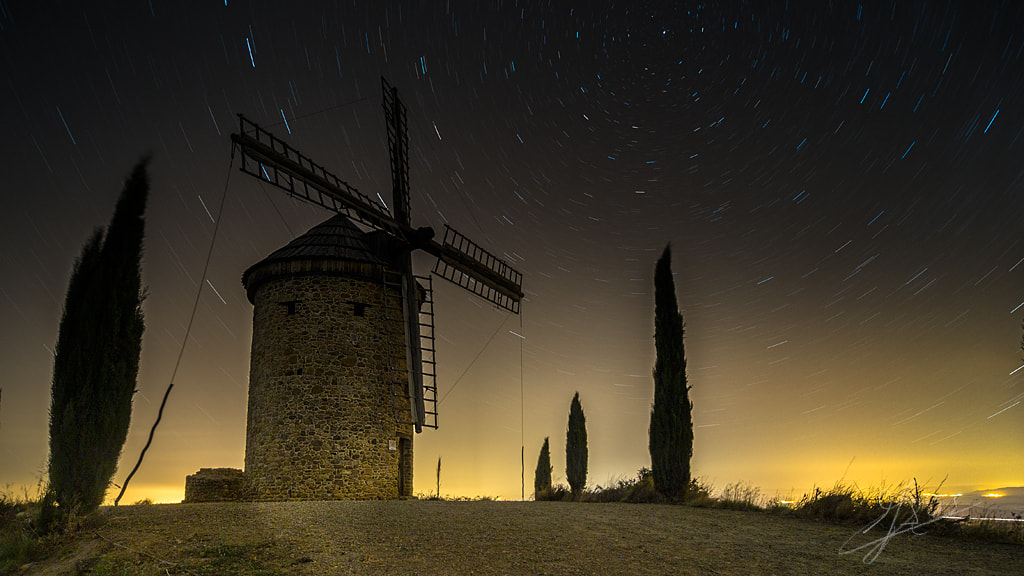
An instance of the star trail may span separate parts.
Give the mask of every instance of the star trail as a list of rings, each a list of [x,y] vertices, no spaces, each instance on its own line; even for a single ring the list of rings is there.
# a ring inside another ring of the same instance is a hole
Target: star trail
[[[694,473],[719,486],[745,480],[771,494],[831,485],[840,478],[866,486],[911,479],[962,491],[1024,485],[1024,371],[1020,371],[1024,257],[1024,8],[1019,2],[628,2],[488,1],[279,3],[266,1],[69,4],[0,2],[3,200],[0,216],[0,484],[35,484],[45,463],[53,343],[73,262],[92,229],[107,222],[123,179],[138,157],[153,153],[144,264],[146,330],[133,422],[116,482],[141,450],[183,339],[193,297],[204,292],[164,420],[126,499],[180,500],[185,476],[203,467],[242,467],[252,311],[239,281],[243,270],[331,215],[238,172],[229,137],[242,113],[384,206],[392,198],[379,77],[396,85],[408,109],[412,224],[441,230],[447,222],[524,273],[522,316],[510,316],[455,288],[435,282],[440,429],[416,436],[416,492],[428,492],[438,456],[444,458],[442,485],[454,494],[520,497],[520,442],[525,442],[527,482],[544,437],[551,436],[555,480],[564,479],[562,449],[570,399],[578,390],[588,420],[591,484],[606,484],[648,465],[647,434],[653,391],[653,269],[665,243],[672,243],[677,294],[686,324],[686,349],[694,412]],[[200,275],[218,215],[220,226],[207,281]],[[422,275],[433,263],[418,253],[413,265]],[[224,213],[212,212],[226,189]]]

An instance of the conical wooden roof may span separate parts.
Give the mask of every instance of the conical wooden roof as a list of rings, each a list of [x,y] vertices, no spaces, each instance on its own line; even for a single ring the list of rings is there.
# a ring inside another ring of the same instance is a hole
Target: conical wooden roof
[[[330,258],[378,264],[385,263],[372,250],[370,246],[364,239],[366,233],[359,229],[344,215],[338,214],[314,227],[285,246],[275,251],[257,265],[274,261],[311,258]]]
[[[242,282],[247,291],[248,298],[252,303],[255,291],[263,283],[273,278],[307,275],[325,275],[344,276],[375,280],[380,278],[387,264],[380,253],[381,247],[375,236],[359,229],[344,215],[338,214],[311,229],[249,268],[243,273]]]

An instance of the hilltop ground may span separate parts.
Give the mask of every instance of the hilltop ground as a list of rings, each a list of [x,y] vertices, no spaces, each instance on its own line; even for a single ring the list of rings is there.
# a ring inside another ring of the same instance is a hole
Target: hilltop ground
[[[449,574],[453,575],[544,574],[674,574],[690,575],[769,574],[891,575],[1024,574],[1024,556],[1019,546],[909,533],[894,536],[871,564],[863,562],[868,549],[841,555],[840,549],[851,549],[886,536],[885,530],[858,536],[858,528],[752,512],[647,504],[585,504],[566,502],[526,502],[366,501],[350,502],[232,503],[141,505],[104,509],[51,559],[20,569],[15,574],[222,575]]]

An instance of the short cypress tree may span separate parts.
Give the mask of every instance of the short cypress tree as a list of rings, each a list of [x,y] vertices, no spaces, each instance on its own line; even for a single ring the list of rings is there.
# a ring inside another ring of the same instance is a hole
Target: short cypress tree
[[[587,435],[585,417],[579,398],[579,394],[577,391],[571,403],[568,424],[566,444],[566,475],[572,493],[575,498],[579,498],[586,484],[588,461]]]
[[[75,264],[66,295],[57,341],[51,390],[49,476],[51,496],[62,508],[76,506],[89,511],[100,505],[113,475],[129,428],[133,396],[135,392],[144,323],[141,305],[143,298],[140,269],[144,228],[144,214],[149,188],[147,169],[148,159],[143,159],[135,167],[124,187],[107,230],[97,229],[87,242]]]
[[[553,468],[550,461],[549,438],[546,437],[540,451],[537,465],[535,473],[535,500],[543,499],[544,495],[552,491],[552,474]]]
[[[683,500],[690,482],[690,463],[693,440],[692,407],[688,394],[684,345],[684,320],[678,308],[672,274],[670,244],[666,246],[655,267],[655,329],[656,363],[653,371],[654,385],[654,403],[652,408],[649,432],[649,448],[652,464],[652,473],[656,491],[672,500]]]

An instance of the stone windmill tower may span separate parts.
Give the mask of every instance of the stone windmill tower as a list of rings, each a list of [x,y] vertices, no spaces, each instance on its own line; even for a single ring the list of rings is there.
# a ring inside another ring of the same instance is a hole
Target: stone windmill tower
[[[516,314],[522,297],[521,274],[453,229],[446,227],[443,244],[433,240],[433,229],[410,227],[406,113],[395,89],[382,79],[392,173],[394,215],[258,125],[240,116],[240,131],[231,138],[241,153],[241,170],[292,195],[325,208],[337,214],[246,270],[242,279],[254,312],[244,479],[249,493],[257,500],[402,498],[412,495],[413,434],[425,427],[437,428],[433,343],[433,304],[430,278],[413,276],[410,252],[421,248],[438,258],[432,272]]]

